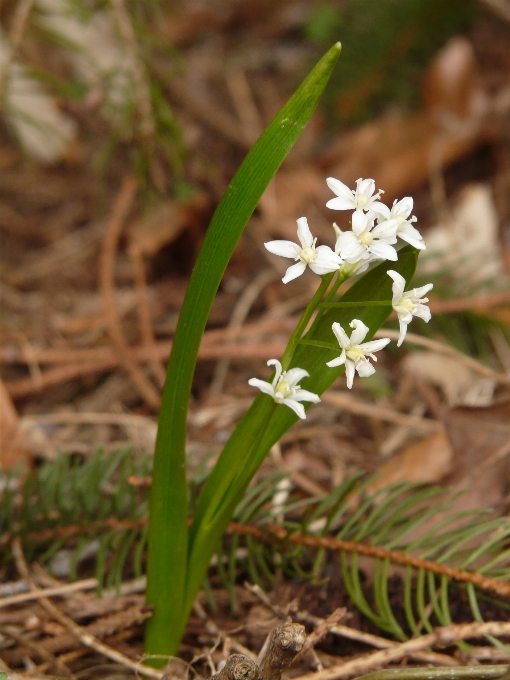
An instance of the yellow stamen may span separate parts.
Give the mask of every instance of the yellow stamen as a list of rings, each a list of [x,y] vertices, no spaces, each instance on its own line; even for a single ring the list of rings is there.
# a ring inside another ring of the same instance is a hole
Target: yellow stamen
[[[309,264],[314,261],[316,256],[315,252],[315,248],[311,247],[307,247],[309,248],[302,249],[300,253],[300,256],[301,260],[307,264]]]

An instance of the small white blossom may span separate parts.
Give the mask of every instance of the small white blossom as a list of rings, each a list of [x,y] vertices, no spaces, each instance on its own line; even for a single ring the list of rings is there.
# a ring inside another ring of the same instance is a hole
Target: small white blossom
[[[422,297],[433,288],[433,284],[427,284],[419,288],[404,292],[406,281],[399,273],[393,270],[388,270],[387,272],[394,282],[392,286],[393,295],[392,300],[392,307],[397,313],[400,326],[400,333],[397,346],[401,346],[406,334],[408,324],[411,322],[413,316],[416,316],[428,323],[431,317],[430,309],[424,303],[428,302],[428,298]]]
[[[397,226],[395,221],[386,221],[374,227],[375,214],[371,212],[366,214],[361,211],[354,211],[352,218],[352,231],[343,232],[339,230],[335,247],[335,251],[346,263],[351,264],[357,263],[361,260],[367,260],[376,258],[394,261],[398,260],[397,251],[390,245],[396,243],[396,230]]]
[[[311,234],[306,217],[302,217],[297,220],[299,245],[290,241],[282,240],[271,241],[264,244],[267,250],[272,253],[280,256],[295,259],[298,263],[288,268],[282,282],[286,283],[303,274],[308,264],[312,271],[321,276],[338,270],[343,263],[341,259],[332,249],[325,245],[315,246],[316,241]]]
[[[267,366],[275,365],[276,371],[272,383],[269,383],[256,378],[253,378],[248,381],[251,386],[256,387],[273,398],[276,403],[284,404],[290,408],[302,419],[306,418],[305,410],[300,401],[316,403],[320,402],[319,396],[306,390],[302,390],[298,382],[309,375],[307,371],[298,367],[282,372],[282,364],[277,359],[272,359],[267,362]]]
[[[364,343],[362,342],[370,330],[361,320],[355,319],[351,321],[350,326],[353,330],[350,338],[339,323],[333,323],[332,328],[342,350],[341,356],[327,363],[328,367],[335,367],[345,364],[346,369],[347,387],[352,388],[355,371],[357,371],[360,377],[366,377],[375,373],[375,369],[369,361],[367,357],[377,360],[373,353],[383,349],[390,341],[389,337]]]
[[[410,216],[413,209],[413,201],[412,197],[405,197],[399,201],[395,200],[391,209],[384,205],[380,215],[378,217],[378,223],[382,224],[395,221],[397,227],[396,232],[396,236],[418,249],[425,249],[426,247],[423,239],[420,233],[412,224],[418,220],[415,216]]]
[[[326,206],[332,209],[339,210],[345,210],[366,211],[371,210],[377,213],[381,213],[386,206],[377,200],[384,191],[378,190],[374,195],[375,187],[375,181],[372,179],[358,179],[356,182],[356,190],[352,190],[340,181],[334,178],[330,177],[326,181],[330,189],[336,194],[337,198],[332,199],[327,202]]]

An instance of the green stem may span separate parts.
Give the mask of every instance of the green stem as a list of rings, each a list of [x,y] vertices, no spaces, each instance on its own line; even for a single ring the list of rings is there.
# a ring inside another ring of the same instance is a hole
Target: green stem
[[[313,297],[303,313],[296,327],[289,340],[281,361],[282,367],[284,371],[288,370],[295,350],[313,314],[317,310],[320,301],[330,284],[334,275],[333,273],[322,276],[322,281]]]
[[[309,332],[310,336],[312,334],[319,323],[324,313],[324,309],[330,302],[338,290],[341,284],[348,278],[349,278],[348,274],[341,274],[338,271],[336,280],[328,293],[324,302],[318,305],[318,312],[314,320]]]

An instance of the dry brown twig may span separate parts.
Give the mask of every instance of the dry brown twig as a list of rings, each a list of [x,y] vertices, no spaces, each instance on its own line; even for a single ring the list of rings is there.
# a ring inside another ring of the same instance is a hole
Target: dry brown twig
[[[232,654],[227,660],[222,670],[210,677],[210,680],[257,680],[259,675],[259,668],[257,664],[242,654]]]
[[[41,375],[40,385],[34,386],[32,378],[23,378],[19,380],[4,383],[13,399],[29,395],[57,384],[95,373],[107,372],[125,363],[121,357],[113,351],[109,350],[97,352],[105,358],[98,358],[86,363],[82,362],[76,364],[66,365],[44,371]],[[286,343],[278,342],[269,343],[231,346],[225,345],[205,345],[200,349],[198,359],[203,360],[208,360],[231,356],[234,351],[237,359],[265,359],[269,356],[277,356],[283,353]],[[134,362],[145,363],[151,356],[145,347],[129,350],[125,357],[138,368]],[[155,357],[167,358],[171,347],[171,343],[158,343]],[[155,390],[154,394],[158,397],[159,404],[159,395]]]
[[[450,357],[477,373],[493,380],[498,383],[506,386],[510,386],[510,377],[495,371],[484,365],[475,359],[456,350],[452,347],[444,343],[411,333],[406,333],[406,340],[408,342],[423,347]],[[399,332],[384,328],[379,330],[374,334],[374,338],[389,338],[393,340],[398,340]]]
[[[328,404],[357,415],[364,416],[427,432],[434,432],[443,427],[442,423],[432,419],[401,413],[389,407],[370,404],[356,398],[347,392],[333,391],[330,390],[321,395],[321,401]]]
[[[281,526],[273,523],[265,526],[264,530],[258,527],[232,522],[227,527],[227,533],[249,534],[259,539],[266,537],[269,541],[273,536],[279,540],[312,547],[354,553],[384,560],[388,560],[393,563],[425,570],[461,582],[474,584],[480,589],[506,596],[510,595],[510,580],[496,580],[487,578],[477,572],[469,572],[453,568],[401,552],[390,550],[375,546],[337,539],[332,537],[309,535],[288,531]]]
[[[280,680],[282,673],[292,662],[297,655],[302,649],[306,640],[306,635],[304,625],[297,623],[287,623],[276,628],[270,633],[265,654],[260,664],[260,680]]]
[[[499,291],[485,295],[479,295],[462,298],[446,299],[434,298],[430,298],[428,305],[433,313],[440,314],[470,310],[486,310],[491,307],[495,307],[501,305],[508,305],[510,302],[510,291],[509,290]]]
[[[125,339],[115,306],[114,295],[114,261],[118,243],[124,222],[130,210],[137,189],[135,179],[129,176],[124,179],[114,205],[105,236],[101,256],[99,278],[105,316],[108,321],[110,336],[115,346],[122,364],[128,373],[143,399],[153,408],[159,408],[160,402],[159,394],[132,358],[129,347]]]
[[[308,535],[285,530],[282,526],[275,524],[269,524],[262,529],[256,526],[232,522],[228,526],[226,532],[230,534],[250,535],[259,540],[263,538],[269,541],[273,540],[286,541],[299,545],[306,545],[312,547],[358,554],[389,561],[393,563],[418,569],[422,568],[429,572],[444,576],[462,583],[471,583],[482,590],[504,596],[510,595],[510,580],[498,580],[487,578],[478,572],[470,572],[449,567],[445,565],[423,559],[401,552],[355,542],[340,540],[332,537]],[[110,519],[99,522],[92,526],[85,527],[76,525],[55,529],[51,529],[33,532],[28,535],[29,540],[50,540],[67,536],[74,536],[88,533],[92,530],[125,529],[140,529],[148,523],[146,519],[135,522],[121,521],[114,519]]]
[[[60,623],[70,632],[79,639],[81,643],[102,655],[138,673],[155,678],[163,678],[163,672],[133,661],[121,653],[109,647],[93,636],[83,631],[82,627],[77,624],[71,619],[60,611],[47,597],[41,597],[40,603],[52,617]],[[12,543],[12,549],[18,571],[22,577],[26,580],[30,588],[36,591],[40,590],[31,577],[29,569],[24,557],[20,538],[16,537]]]
[[[105,361],[113,368],[119,365],[119,359],[114,348],[109,347],[85,348],[37,348],[32,346],[29,348],[22,342],[20,347],[0,347],[0,363],[9,364],[19,363],[28,365],[35,360],[39,364],[69,364]],[[224,344],[233,339],[258,338],[267,334],[280,331],[292,331],[295,325],[296,320],[292,318],[280,318],[246,324],[239,329],[226,328],[207,330],[204,334],[199,354],[202,358],[212,359],[227,355],[227,351],[231,352],[231,348]],[[172,340],[158,341],[153,350],[156,358],[166,360],[171,350]],[[144,346],[130,347],[131,355],[134,361],[144,362],[149,360],[150,354]],[[247,347],[252,350],[255,343],[250,343]]]
[[[95,589],[98,585],[98,581],[95,577],[76,582],[50,588],[35,590],[26,593],[22,593],[0,599],[0,608],[6,607],[28,601],[35,600],[45,597],[68,594],[74,592]]]
[[[460,641],[491,635],[498,637],[510,635],[510,622],[493,622],[481,623],[477,622],[469,624],[455,624],[448,626],[436,628],[433,632],[414,639],[409,640],[389,649],[381,650],[327,669],[316,673],[299,676],[299,680],[342,680],[364,674],[372,670],[386,666],[390,663],[394,663],[408,656],[435,646],[446,647]],[[452,669],[448,669],[451,677],[455,677]]]
[[[48,676],[42,676],[32,673],[28,675],[24,674],[22,675],[12,671],[2,659],[0,659],[0,670],[8,674],[8,680],[48,680]]]
[[[47,663],[48,667],[52,669],[55,673],[61,674],[68,678],[75,679],[75,676],[65,664],[62,660],[57,657],[42,644],[30,639],[28,636],[17,633],[11,629],[13,627],[0,627],[0,631],[3,636],[9,637],[19,645],[23,646],[33,652]]]
[[[381,649],[386,649],[398,647],[399,643],[395,641],[358,630],[342,624],[338,623],[329,627],[329,632],[340,637],[344,637],[353,640]],[[446,654],[430,651],[417,651],[419,652],[409,653],[409,657],[423,663],[447,666],[459,666],[463,663],[455,658]],[[325,620],[312,615],[307,612],[297,612],[296,617],[299,621],[307,622],[318,626]]]
[[[264,269],[251,281],[240,296],[234,308],[228,324],[227,328],[233,331],[240,329],[249,313],[251,308],[258,298],[261,292],[267,284],[274,280],[277,276],[273,269]],[[220,359],[216,365],[214,374],[210,389],[210,394],[220,394],[223,390],[231,360],[229,355]],[[229,341],[234,342],[238,336],[233,334]]]
[[[142,340],[142,345],[149,354],[149,366],[158,385],[162,389],[165,379],[165,370],[156,356],[155,351],[156,342],[150,312],[150,306],[145,273],[145,267],[142,252],[138,243],[132,243],[128,250],[133,266],[135,286],[137,294],[137,307],[139,319],[140,332]]]
[[[312,648],[336,626],[339,622],[345,618],[347,614],[347,611],[345,607],[336,609],[325,619],[317,619],[316,628],[307,637],[305,642],[300,652],[296,655],[296,659],[298,658]]]

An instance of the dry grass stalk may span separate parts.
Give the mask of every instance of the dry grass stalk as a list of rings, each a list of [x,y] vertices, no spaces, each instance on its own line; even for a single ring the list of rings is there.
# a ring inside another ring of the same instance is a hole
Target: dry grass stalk
[[[149,667],[133,661],[121,653],[106,645],[92,635],[84,631],[82,627],[77,624],[71,619],[60,611],[56,606],[52,604],[48,598],[44,597],[39,601],[49,614],[62,625],[84,645],[90,648],[113,661],[133,670],[138,673],[155,678],[163,678],[163,672]],[[12,543],[12,548],[17,568],[20,574],[27,582],[32,590],[39,590],[39,588],[32,579],[23,554],[21,539],[15,538]]]

